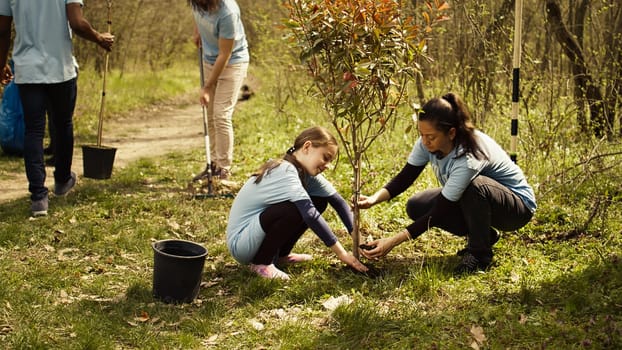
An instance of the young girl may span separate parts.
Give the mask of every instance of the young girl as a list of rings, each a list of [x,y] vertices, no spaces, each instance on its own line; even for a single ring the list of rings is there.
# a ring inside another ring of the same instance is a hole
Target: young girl
[[[359,203],[360,208],[367,208],[397,196],[406,190],[419,176],[429,162],[442,188],[431,189],[415,194],[407,203],[406,212],[414,222],[396,236],[366,243],[374,248],[360,251],[366,258],[375,259],[384,256],[397,245],[407,240],[416,238],[431,227],[438,227],[459,236],[466,236],[468,240],[467,247],[457,253],[463,258],[455,270],[457,274],[472,272],[489,267],[493,257],[492,246],[499,238],[496,229],[507,231],[519,229],[529,222],[536,208],[535,196],[522,171],[493,139],[474,128],[470,121],[469,111],[460,98],[451,92],[439,98],[434,98],[425,104],[417,122],[420,135],[413,148],[405,166],[388,184],[371,196],[360,196]]]
[[[290,279],[288,275],[277,268],[274,264],[291,263],[312,260],[312,255],[291,253],[292,248],[307,228],[311,228],[324,243],[331,248],[341,261],[363,273],[368,269],[352,255],[345,251],[321,215],[329,203],[333,207],[349,232],[353,230],[352,215],[348,205],[335,189],[321,174],[329,165],[336,156],[338,148],[337,140],[323,127],[312,127],[303,131],[296,139],[293,146],[288,150],[283,159],[268,161],[245,183],[237,195],[231,207],[227,230],[227,246],[233,257],[242,264],[250,264],[250,269],[263,277],[270,278]]]

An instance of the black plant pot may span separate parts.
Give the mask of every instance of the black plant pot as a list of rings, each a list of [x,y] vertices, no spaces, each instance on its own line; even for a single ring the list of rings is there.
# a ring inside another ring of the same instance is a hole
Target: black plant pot
[[[82,146],[83,158],[83,163],[84,177],[96,179],[107,179],[111,177],[116,150],[116,148],[103,146],[87,145]]]
[[[171,239],[154,242],[152,245],[154,252],[153,295],[156,298],[161,300],[166,303],[190,303],[195,299],[198,294],[201,282],[204,264],[207,253],[207,249],[196,243],[188,241]]]

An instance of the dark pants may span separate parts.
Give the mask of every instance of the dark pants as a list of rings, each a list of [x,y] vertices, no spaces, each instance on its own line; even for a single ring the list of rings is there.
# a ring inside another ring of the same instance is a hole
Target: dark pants
[[[46,173],[43,154],[43,140],[45,132],[47,110],[54,126],[54,133],[53,137],[55,144],[55,168],[54,175],[55,183],[66,183],[71,177],[71,169],[74,143],[72,119],[77,95],[77,78],[65,82],[53,84],[19,84],[19,90],[24,112],[25,129],[24,150],[24,158],[26,174],[29,182],[29,190],[33,201],[41,199],[48,195],[48,190],[45,186]]]
[[[260,223],[266,235],[260,247],[252,261],[253,264],[259,264],[268,265],[274,263],[278,258],[288,256],[296,243],[308,227],[294,203],[287,201],[272,205],[265,210],[260,216]],[[326,198],[318,197],[312,197],[313,204],[319,212],[323,213],[327,206],[327,202]]]
[[[474,179],[464,192],[460,200],[447,217],[442,218],[441,222],[436,226],[458,236],[467,236],[468,240],[467,247],[473,254],[492,258],[492,242],[490,242],[490,231],[493,227],[502,231],[512,231],[520,228],[527,224],[533,215],[520,198],[510,190],[493,179],[480,175]],[[409,199],[406,206],[407,215],[415,221],[429,211],[435,204],[442,188],[428,190],[418,193]]]

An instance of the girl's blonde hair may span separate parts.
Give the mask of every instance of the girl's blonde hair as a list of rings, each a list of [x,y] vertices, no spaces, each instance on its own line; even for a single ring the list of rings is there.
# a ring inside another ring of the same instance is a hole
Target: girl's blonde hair
[[[305,143],[305,142],[310,141],[313,147],[322,147],[330,145],[338,146],[337,140],[326,128],[319,126],[315,126],[303,130],[294,141],[294,145],[288,149],[282,159],[270,159],[259,168],[252,176],[256,176],[254,183],[260,183],[264,175],[268,174],[273,169],[277,167],[285,160],[286,160],[294,165],[298,171],[299,176],[304,186],[305,184],[304,178],[306,173],[304,169],[296,159],[293,154],[297,149],[301,149]]]

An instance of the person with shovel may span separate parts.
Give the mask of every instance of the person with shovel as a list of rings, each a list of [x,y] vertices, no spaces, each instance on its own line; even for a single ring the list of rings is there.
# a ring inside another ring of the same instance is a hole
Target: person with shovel
[[[43,139],[45,131],[46,111],[52,116],[55,130],[55,149],[54,194],[62,197],[76,185],[76,175],[71,169],[74,143],[73,132],[73,116],[77,92],[77,64],[72,52],[72,32],[85,39],[96,43],[106,50],[110,51],[114,41],[113,34],[97,32],[85,18],[82,11],[83,0],[0,0],[0,67],[4,67],[2,83],[6,83],[13,75],[6,64],[11,43],[11,26],[15,23],[15,39],[12,58],[15,64],[14,78],[19,90],[24,112],[25,127],[24,156],[25,168],[31,195],[31,209],[33,216],[47,215],[48,207],[48,190],[45,184],[46,173],[43,154]]]
[[[335,253],[340,260],[360,272],[365,272],[369,269],[351,254],[346,252],[321,215],[329,204],[334,208],[349,233],[353,230],[353,218],[348,204],[321,173],[328,167],[337,154],[338,146],[336,138],[323,127],[312,127],[305,130],[296,138],[293,146],[286,153],[282,159],[268,161],[243,185],[233,202],[228,220],[226,240],[229,251],[236,260],[243,264],[249,264],[252,271],[265,278],[289,279],[289,275],[282,271],[275,265],[307,261],[312,259],[312,255],[292,253],[292,248],[309,227]]]
[[[239,7],[235,0],[187,0],[192,8],[195,22],[195,26],[193,39],[196,45],[202,49],[203,56],[201,69],[204,74],[204,79],[200,95],[200,103],[207,108],[207,127],[210,157],[212,164],[208,164],[212,175],[222,180],[226,180],[230,178],[233,159],[234,136],[232,118],[239,92],[247,73],[250,58],[243,24]]]
[[[517,230],[529,222],[536,208],[535,194],[522,171],[493,139],[473,126],[467,106],[456,94],[450,93],[432,99],[425,104],[417,117],[417,124],[420,136],[416,142],[402,170],[382,188],[370,196],[360,196],[358,206],[364,209],[398,196],[414,183],[425,167],[429,163],[442,187],[422,191],[411,197],[406,204],[406,212],[414,222],[397,235],[368,242],[360,251],[366,258],[377,259],[386,255],[396,246],[407,240],[414,239],[432,227],[438,227],[456,235],[467,237],[467,246],[457,253],[462,259],[453,271],[457,274],[471,273],[489,268],[493,257],[492,247],[499,239],[497,229],[508,231]]]

